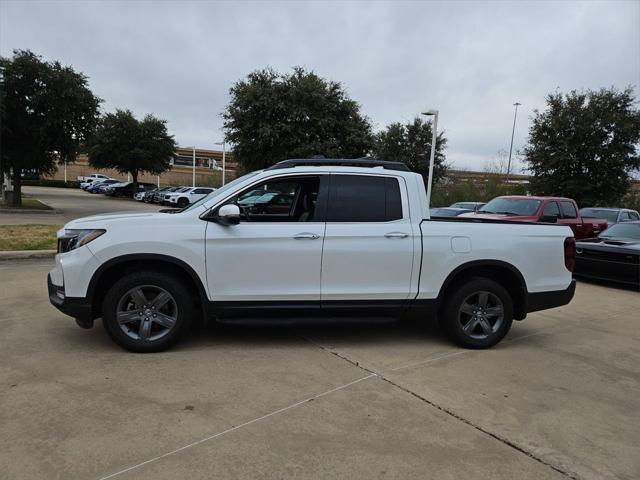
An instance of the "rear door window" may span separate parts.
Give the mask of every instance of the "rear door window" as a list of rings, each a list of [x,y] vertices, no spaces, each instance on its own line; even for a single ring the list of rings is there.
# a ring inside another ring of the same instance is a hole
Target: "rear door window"
[[[560,204],[563,218],[568,219],[576,219],[577,217],[577,212],[572,202],[565,201],[561,201]]]
[[[387,222],[401,219],[403,215],[399,182],[397,178],[359,175],[344,175],[334,174],[331,178],[329,193],[329,201],[326,222]]]
[[[554,215],[558,217],[560,216],[560,212],[557,203],[553,201],[546,204],[543,210],[543,215],[547,216],[551,216]]]

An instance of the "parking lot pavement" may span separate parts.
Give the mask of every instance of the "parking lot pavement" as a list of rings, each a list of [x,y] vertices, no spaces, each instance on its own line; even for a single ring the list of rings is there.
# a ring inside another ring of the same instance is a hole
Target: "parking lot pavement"
[[[78,188],[23,187],[23,192],[41,201],[55,209],[57,213],[35,213],[21,214],[0,212],[0,225],[25,224],[63,224],[74,219],[97,214],[124,211],[148,210],[155,211],[160,210],[161,206],[136,201],[129,199],[107,197],[101,194],[90,194]]]
[[[45,282],[49,261],[5,262],[0,267],[0,454],[2,478],[124,479],[225,478],[386,478],[587,479],[640,477],[640,352],[637,348],[639,293],[580,282],[573,304],[516,322],[508,338],[490,351],[472,351],[455,348],[434,328],[396,323],[294,327],[216,326],[196,329],[174,351],[140,356],[122,351],[108,340],[99,323],[90,331],[82,330],[48,304]]]

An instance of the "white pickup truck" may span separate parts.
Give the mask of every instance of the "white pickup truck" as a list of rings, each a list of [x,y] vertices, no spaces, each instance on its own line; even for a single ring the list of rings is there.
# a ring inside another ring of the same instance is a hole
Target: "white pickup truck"
[[[58,232],[58,253],[48,279],[49,299],[55,307],[74,318],[81,327],[90,328],[100,316],[107,332],[118,345],[136,352],[160,351],[174,344],[193,319],[207,317],[229,322],[239,318],[364,316],[437,318],[453,339],[467,348],[487,348],[501,341],[515,320],[523,320],[529,312],[565,305],[572,299],[575,287],[571,272],[575,259],[575,242],[569,226],[468,219],[431,219],[422,176],[409,171],[403,163],[366,160],[286,160],[267,169],[242,176],[177,213],[145,212],[102,215],[73,220]],[[256,190],[281,192],[285,200],[265,209],[237,203],[240,197]]]
[[[110,180],[109,179],[111,178],[106,175],[95,173],[88,176],[77,176],[77,180],[80,184],[80,187],[83,188],[96,181]]]

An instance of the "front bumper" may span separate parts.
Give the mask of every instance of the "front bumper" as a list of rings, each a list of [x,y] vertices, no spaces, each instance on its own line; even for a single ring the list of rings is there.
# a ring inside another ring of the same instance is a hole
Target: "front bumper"
[[[60,286],[54,285],[49,274],[47,279],[49,299],[51,304],[63,313],[72,317],[76,318],[77,321],[84,323],[92,323],[93,319],[91,304],[83,297],[68,297],[65,295],[64,286]]]
[[[566,305],[571,301],[575,294],[576,282],[573,278],[570,285],[564,290],[530,293],[527,294],[527,313],[549,309]]]

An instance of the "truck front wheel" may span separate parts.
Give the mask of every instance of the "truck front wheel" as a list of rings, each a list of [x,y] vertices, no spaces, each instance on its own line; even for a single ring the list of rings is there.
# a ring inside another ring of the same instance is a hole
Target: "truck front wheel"
[[[490,347],[498,343],[509,332],[513,319],[513,302],[507,290],[500,284],[487,278],[479,277],[473,277],[465,282],[456,284],[447,295],[442,313],[442,323],[446,331],[457,343],[466,348],[481,349]]]
[[[103,303],[102,317],[105,330],[116,343],[127,350],[140,353],[162,351],[174,344],[190,322],[193,315],[193,302],[188,292],[180,282],[169,275],[158,272],[149,271],[129,274],[117,281],[108,292]]]

